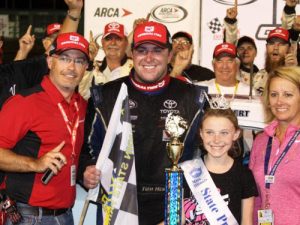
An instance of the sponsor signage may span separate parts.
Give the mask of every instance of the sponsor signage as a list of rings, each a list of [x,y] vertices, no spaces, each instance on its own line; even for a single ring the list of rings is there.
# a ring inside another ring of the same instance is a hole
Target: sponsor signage
[[[183,20],[187,17],[188,13],[187,10],[179,5],[173,4],[163,4],[165,5],[160,5],[155,7],[151,10],[151,14],[153,18],[157,20],[158,22],[169,23],[175,23]]]
[[[199,50],[198,46],[200,45],[200,5],[201,1],[189,0],[181,1],[183,0],[169,0],[166,2],[159,0],[144,1],[140,0],[131,0],[127,1],[121,0],[115,0],[111,1],[103,0],[90,0],[88,1],[84,1],[84,35],[88,40],[90,31],[90,29],[93,33],[94,37],[99,45],[101,46],[101,40],[103,31],[105,25],[111,22],[119,22],[125,26],[125,29],[129,34],[132,30],[134,20],[141,18],[146,18],[148,14],[150,16],[149,20],[159,22],[165,24],[168,28],[171,34],[171,35],[179,31],[185,31],[191,34],[193,38],[194,48],[193,63],[199,64]],[[104,53],[101,48],[96,58],[98,60],[102,60],[104,56]]]

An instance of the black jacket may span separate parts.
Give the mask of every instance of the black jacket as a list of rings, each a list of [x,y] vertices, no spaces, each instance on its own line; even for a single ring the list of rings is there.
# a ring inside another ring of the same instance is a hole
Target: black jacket
[[[129,98],[131,121],[133,129],[133,137],[135,156],[137,179],[139,222],[140,225],[147,224],[155,224],[163,221],[164,215],[164,206],[165,168],[171,167],[171,163],[168,158],[166,149],[165,120],[169,112],[177,114],[186,119],[190,127],[181,138],[185,144],[185,148],[182,156],[181,161],[192,159],[198,137],[197,133],[200,119],[205,101],[203,91],[200,87],[185,83],[172,77],[169,85],[155,94],[144,93],[136,89],[132,84],[129,77],[125,77],[108,83],[103,86],[99,86],[92,91],[92,97],[95,99],[94,104],[89,102],[88,114],[86,118],[86,132],[90,133],[85,139],[85,146],[82,153],[80,165],[84,167],[92,162],[86,159],[91,152],[95,161],[100,151],[105,132],[105,127],[107,127],[113,108],[121,86],[123,82],[127,85]],[[94,118],[95,112],[93,108],[95,104],[97,109],[96,118]],[[85,169],[81,167],[81,173]],[[93,94],[96,89],[96,95]]]

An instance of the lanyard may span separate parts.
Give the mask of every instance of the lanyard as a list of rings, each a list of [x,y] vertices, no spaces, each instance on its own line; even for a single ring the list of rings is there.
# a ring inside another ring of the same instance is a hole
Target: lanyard
[[[275,173],[279,165],[289,150],[292,145],[293,144],[300,133],[300,130],[298,130],[289,141],[283,152],[282,152],[280,156],[275,163],[269,174],[270,176],[274,176]],[[265,177],[268,173],[268,169],[270,158],[272,147],[272,145],[273,137],[269,137],[268,143],[267,145],[265,158],[264,165],[264,171]],[[265,186],[268,190],[270,187],[270,183],[265,183]]]
[[[238,86],[239,82],[237,81],[235,85],[234,92],[232,96],[232,100],[233,99],[237,92],[238,88]],[[218,94],[222,95],[221,90],[219,85],[215,80],[215,85],[218,92]]]
[[[61,103],[58,103],[58,108],[60,109],[61,115],[62,115],[66,125],[68,131],[71,136],[72,154],[71,158],[73,163],[76,155],[75,152],[76,137],[77,135],[77,130],[79,126],[79,110],[77,102],[74,103],[76,110],[76,118],[75,123],[72,129],[71,125],[72,123],[68,118],[65,111],[62,106]]]

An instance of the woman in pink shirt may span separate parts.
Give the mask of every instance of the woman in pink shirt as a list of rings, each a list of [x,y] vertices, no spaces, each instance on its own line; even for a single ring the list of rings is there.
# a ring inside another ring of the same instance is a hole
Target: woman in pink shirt
[[[254,221],[259,221],[254,224],[266,223],[280,225],[300,224],[300,134],[300,67],[280,67],[271,73],[265,88],[264,98],[266,111],[267,121],[271,123],[265,128],[263,133],[259,134],[255,139],[251,153],[250,162],[249,166],[253,173],[259,190],[259,196],[255,200]]]

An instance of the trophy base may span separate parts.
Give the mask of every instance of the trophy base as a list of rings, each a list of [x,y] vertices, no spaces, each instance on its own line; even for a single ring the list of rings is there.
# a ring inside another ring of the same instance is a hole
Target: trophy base
[[[167,225],[181,225],[182,215],[182,192],[183,174],[182,170],[177,168],[175,171],[174,168],[169,168],[165,170],[166,181],[165,200],[165,219],[164,224]]]

